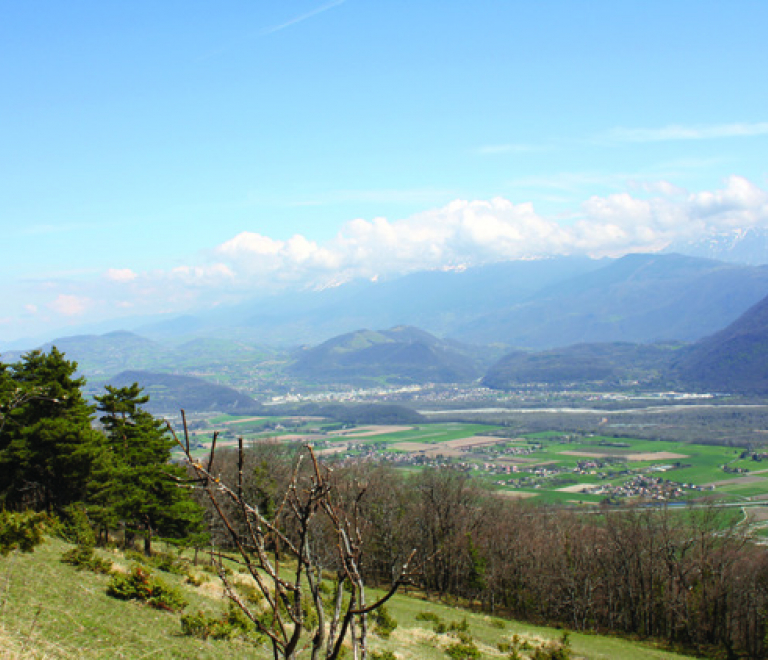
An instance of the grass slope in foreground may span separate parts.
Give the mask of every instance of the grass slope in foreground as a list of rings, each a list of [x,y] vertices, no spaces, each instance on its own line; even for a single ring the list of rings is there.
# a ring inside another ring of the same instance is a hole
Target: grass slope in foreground
[[[0,559],[0,660],[41,659],[132,659],[147,658],[212,660],[230,658],[272,658],[266,647],[258,648],[241,641],[203,641],[181,635],[180,615],[154,610],[140,604],[116,600],[105,595],[108,577],[78,570],[60,562],[60,557],[70,546],[58,540],[49,540],[32,554],[14,554]],[[419,613],[432,612],[447,623],[459,622],[465,617],[483,658],[507,658],[496,649],[499,642],[507,641],[515,634],[536,642],[559,639],[561,631],[470,613],[456,608],[405,596],[397,596],[389,603],[389,611],[399,625],[387,641],[372,635],[370,639],[372,651],[391,650],[402,660],[447,660],[444,648],[454,640],[446,635],[435,635],[430,622],[416,619]],[[575,657],[593,660],[682,660],[687,657],[620,639],[591,635],[571,634],[571,642]],[[183,585],[179,577],[162,573],[163,580],[180,587],[190,602],[186,611],[202,610],[217,614],[226,606],[216,577],[198,587]],[[129,565],[120,556],[102,554],[123,565]]]

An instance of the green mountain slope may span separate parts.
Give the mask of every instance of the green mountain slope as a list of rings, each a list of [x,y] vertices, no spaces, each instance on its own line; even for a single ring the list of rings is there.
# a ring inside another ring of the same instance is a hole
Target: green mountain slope
[[[182,409],[189,411],[211,411],[235,413],[254,413],[261,412],[261,407],[254,399],[231,388],[213,383],[194,377],[135,370],[122,372],[110,378],[108,384],[118,387],[128,386],[136,382],[144,388],[144,393],[150,395],[150,400],[146,407],[151,413],[175,413]]]
[[[159,343],[130,332],[117,331],[101,335],[82,335],[59,338],[42,346],[43,351],[48,352],[53,345],[66,354],[67,358],[78,362],[78,372],[92,376],[100,376],[113,374],[126,369],[140,369],[151,368],[169,358],[169,350]]]
[[[654,383],[666,372],[669,364],[678,351],[676,344],[656,344],[648,345],[617,342],[600,344],[582,344],[539,352],[514,352],[505,356],[490,368],[483,381],[486,386],[496,389],[510,389],[525,384],[545,384],[557,386],[576,383],[587,384],[599,382],[604,385],[613,387],[635,382]]]
[[[361,330],[335,337],[315,347],[303,350],[289,369],[290,373],[297,377],[323,382],[336,381],[355,381],[361,379],[384,379],[406,383],[443,382],[468,382],[480,376],[480,370],[477,355],[472,356],[470,347],[463,348],[455,343],[443,341],[424,331],[417,328],[403,326],[384,331]]]
[[[719,332],[698,342],[680,355],[672,367],[672,375],[687,386],[701,389],[763,395],[768,393],[768,298],[764,298],[734,322]]]

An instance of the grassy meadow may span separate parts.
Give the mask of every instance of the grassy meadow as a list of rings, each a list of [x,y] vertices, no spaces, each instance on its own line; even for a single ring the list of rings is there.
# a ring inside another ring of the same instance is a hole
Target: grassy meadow
[[[53,659],[103,660],[152,658],[217,660],[227,658],[250,659],[272,658],[267,648],[241,639],[221,641],[195,639],[182,634],[179,614],[159,611],[135,602],[117,600],[106,595],[107,576],[78,570],[60,562],[61,555],[72,546],[56,539],[50,539],[32,554],[14,554],[0,558],[0,656],[1,660]],[[417,596],[398,595],[387,605],[398,626],[387,640],[371,634],[370,646],[373,651],[392,651],[399,660],[444,660],[449,657],[444,650],[456,640],[448,634],[435,633],[432,622],[422,619],[427,611],[447,623],[462,624],[463,619],[483,658],[505,658],[509,655],[498,651],[498,644],[510,641],[515,634],[533,646],[561,638],[563,631],[506,620],[423,600]],[[617,638],[573,633],[569,637],[575,657],[596,660],[668,660],[687,658],[652,646]],[[226,603],[217,577],[199,572],[207,580],[198,586],[187,584],[178,576],[161,573],[162,579],[182,590],[189,603],[185,611],[222,612]],[[124,569],[131,565],[119,552],[100,552],[102,557],[107,557]],[[368,599],[373,599],[377,592],[370,590]]]

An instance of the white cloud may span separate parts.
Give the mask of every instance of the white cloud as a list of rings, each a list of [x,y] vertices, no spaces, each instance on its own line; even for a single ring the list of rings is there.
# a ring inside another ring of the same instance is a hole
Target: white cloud
[[[764,226],[768,215],[768,193],[741,176],[731,176],[727,181],[726,189],[710,192],[706,191],[691,195],[691,210],[713,228],[727,229],[737,227],[747,227]]]
[[[78,316],[83,314],[90,306],[91,300],[85,297],[67,294],[59,294],[57,297],[49,306],[53,311],[65,316]]]
[[[137,274],[133,270],[125,268],[127,269],[108,269],[106,273],[106,278],[111,281],[121,283],[127,283],[137,279]]]
[[[666,181],[633,185],[647,196],[635,196],[626,192],[587,199],[579,207],[575,222],[566,225],[538,214],[531,203],[516,204],[504,198],[485,200],[456,200],[440,208],[432,209],[407,218],[391,221],[385,218],[355,219],[346,223],[334,239],[322,246],[298,234],[287,241],[279,241],[258,234],[242,233],[217,248],[216,255],[231,266],[234,278],[244,281],[250,278],[284,282],[314,282],[318,285],[358,277],[372,277],[469,264],[566,254],[584,254],[596,257],[662,249],[675,240],[738,226],[768,226],[768,194],[745,178],[733,176],[721,190],[690,193]]]
[[[257,233],[243,232],[217,247],[215,252],[218,257],[236,264],[239,272],[252,275],[272,273],[283,279],[292,279],[293,268],[327,270],[337,268],[339,264],[332,252],[301,235],[295,235],[286,241],[275,240]]]
[[[216,248],[219,253],[233,257],[243,254],[249,253],[263,256],[268,255],[276,255],[280,250],[282,245],[282,241],[277,241],[265,236],[255,233],[247,232],[243,232]]]

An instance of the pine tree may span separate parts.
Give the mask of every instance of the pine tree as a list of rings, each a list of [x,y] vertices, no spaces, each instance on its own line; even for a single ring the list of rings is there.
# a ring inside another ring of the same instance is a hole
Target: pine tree
[[[153,536],[180,538],[197,530],[201,525],[202,511],[187,491],[179,487],[179,480],[184,480],[185,469],[170,462],[173,440],[167,436],[163,423],[141,407],[149,400],[138,383],[120,388],[106,386],[106,394],[96,397],[107,442],[109,456],[94,480],[93,503],[99,507],[98,515],[103,522],[119,520],[125,525],[127,537],[139,532],[144,538],[145,554],[151,554],[151,544]]]
[[[60,513],[70,504],[85,500],[90,473],[100,451],[101,435],[90,428],[95,408],[88,404],[81,391],[86,380],[75,377],[77,366],[54,347],[48,354],[35,350],[23,356],[20,362],[10,365],[0,365],[0,502],[6,508],[19,510],[26,509]]]

